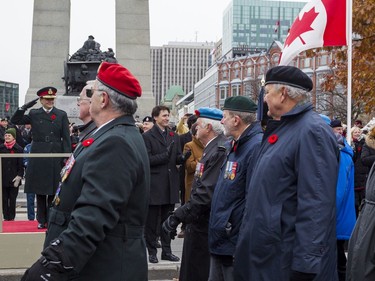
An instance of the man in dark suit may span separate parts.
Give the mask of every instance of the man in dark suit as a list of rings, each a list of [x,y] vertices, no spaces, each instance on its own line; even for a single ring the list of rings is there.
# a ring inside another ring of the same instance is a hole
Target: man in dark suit
[[[11,118],[11,122],[17,125],[31,124],[32,128],[32,143],[30,153],[71,153],[71,146],[69,128],[69,121],[66,112],[55,107],[54,104],[57,90],[53,87],[46,87],[41,89],[37,92],[38,98],[27,103],[18,109]],[[63,163],[62,158],[30,158],[28,162],[28,167],[26,171],[25,184],[25,193],[35,193],[37,198],[37,211],[38,229],[46,228],[48,216],[48,210],[51,206],[54,194],[58,186],[60,178],[60,173]],[[43,107],[36,109],[31,109],[28,114],[25,114],[26,110],[34,106],[39,100]]]
[[[136,98],[141,96],[142,91],[139,82],[127,69],[118,64],[103,62],[100,67],[92,91],[90,113],[98,129],[80,143],[68,160],[62,172],[62,183],[56,194],[48,225],[48,231],[42,256],[25,274],[22,281],[41,280],[78,280],[82,281],[103,280],[133,280],[146,281],[148,277],[147,257],[144,236],[144,229],[147,213],[150,172],[147,152],[133,116],[137,108]]]
[[[151,170],[151,179],[149,209],[146,226],[146,240],[149,256],[150,263],[157,263],[157,249],[155,243],[158,231],[161,227],[161,222],[163,222],[174,209],[175,203],[179,203],[179,175],[176,165],[180,164],[184,161],[180,148],[178,135],[168,128],[170,111],[168,107],[162,106],[155,106],[152,111],[152,116],[155,121],[155,125],[149,130],[143,134],[144,141],[146,146],[149,157]],[[171,239],[162,232],[161,237],[162,253],[161,258],[164,260],[175,261],[179,261],[179,257],[172,254],[170,245]]]

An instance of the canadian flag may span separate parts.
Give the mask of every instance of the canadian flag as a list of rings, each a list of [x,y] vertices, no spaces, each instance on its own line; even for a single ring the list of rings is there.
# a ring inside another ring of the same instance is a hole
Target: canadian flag
[[[287,65],[301,52],[309,49],[327,46],[338,46],[347,45],[347,27],[346,0],[312,0],[305,5],[292,25],[285,41],[283,50],[280,59],[279,65]]]

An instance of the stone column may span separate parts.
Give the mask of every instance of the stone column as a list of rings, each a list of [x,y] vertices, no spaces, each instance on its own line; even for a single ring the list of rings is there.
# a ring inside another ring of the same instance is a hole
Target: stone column
[[[151,114],[151,110],[155,105],[155,99],[152,94],[151,88],[150,35],[149,12],[149,0],[116,0],[116,57],[119,63],[123,65],[131,71],[139,80],[141,84],[143,92],[141,97],[138,103],[139,107],[136,114],[141,119],[145,116]]]
[[[58,89],[56,103],[57,107],[66,111],[69,117],[73,117],[77,116],[76,104],[73,97],[63,97],[65,90],[64,82],[62,78],[64,75],[64,62],[67,58],[69,53],[70,31],[70,0],[61,0],[57,1],[45,0],[34,0],[34,5],[31,54],[30,69],[30,81],[29,88],[25,97],[25,102],[37,97],[36,92],[41,88],[47,86],[52,86]],[[34,107],[40,107],[39,103]]]

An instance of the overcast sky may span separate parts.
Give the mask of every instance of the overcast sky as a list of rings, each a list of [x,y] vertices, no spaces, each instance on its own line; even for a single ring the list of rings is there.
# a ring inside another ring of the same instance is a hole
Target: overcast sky
[[[231,0],[149,0],[150,10],[150,29],[152,46],[161,46],[171,41],[183,41],[187,42],[198,41],[218,41],[222,35],[222,20],[223,12]],[[7,81],[20,84],[20,103],[24,103],[24,97],[29,85],[30,60],[33,4],[34,0],[0,0],[0,33],[1,37],[0,52],[0,80]],[[89,34],[95,35],[95,40],[101,44],[101,49],[105,50],[109,47],[115,47],[114,12],[114,0],[71,0],[71,25],[70,54],[74,53],[83,43]]]

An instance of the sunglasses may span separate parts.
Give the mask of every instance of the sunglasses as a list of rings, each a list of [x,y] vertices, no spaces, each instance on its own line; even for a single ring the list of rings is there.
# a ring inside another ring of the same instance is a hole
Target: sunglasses
[[[93,94],[94,91],[91,89],[86,89],[86,96],[89,98],[91,98]]]

